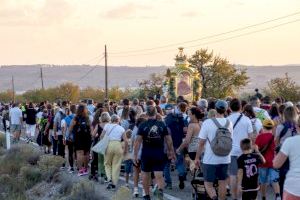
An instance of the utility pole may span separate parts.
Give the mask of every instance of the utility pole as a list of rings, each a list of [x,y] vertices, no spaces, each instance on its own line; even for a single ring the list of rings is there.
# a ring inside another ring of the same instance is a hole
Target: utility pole
[[[42,66],[40,69],[40,74],[41,80],[42,88],[44,91],[44,86],[43,73]]]
[[[107,48],[105,44],[105,56],[104,54],[105,58],[105,99],[108,99],[108,76],[107,61]]]
[[[12,76],[12,95],[13,103],[15,103],[15,89],[14,80],[14,76]]]

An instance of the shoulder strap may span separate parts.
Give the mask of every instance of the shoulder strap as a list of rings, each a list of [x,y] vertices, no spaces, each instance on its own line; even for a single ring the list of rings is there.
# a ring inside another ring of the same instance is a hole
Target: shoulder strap
[[[222,128],[221,124],[220,124],[216,118],[212,118],[213,123],[219,128]]]
[[[279,140],[286,134],[289,128],[286,124],[283,124],[284,127],[280,133],[279,138]]]
[[[116,125],[114,126],[113,126],[109,132],[107,134],[108,137],[117,125]]]
[[[274,136],[272,136],[272,137],[268,143],[263,147],[260,149],[259,150],[261,154],[264,154],[267,150],[274,140]]]
[[[236,121],[233,127],[233,130],[235,128],[238,123],[241,119],[243,115],[242,112]]]

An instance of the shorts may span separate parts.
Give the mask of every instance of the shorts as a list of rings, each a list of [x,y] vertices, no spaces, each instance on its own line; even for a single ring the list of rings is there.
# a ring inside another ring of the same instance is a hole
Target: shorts
[[[34,137],[35,136],[36,126],[35,124],[33,125],[26,124],[26,134],[29,136]]]
[[[131,160],[126,160],[124,161],[125,169],[125,173],[128,174],[132,173],[133,165],[133,161]]]
[[[141,163],[141,168],[143,172],[162,172],[164,169],[165,165],[165,161],[164,159],[158,160],[160,159],[148,158],[142,158]]]
[[[242,200],[256,200],[257,199],[258,191],[250,191],[246,192],[242,192]]]
[[[238,164],[237,162],[238,156],[231,156],[231,163],[229,165],[229,175],[232,176],[237,176],[238,168]]]
[[[21,130],[21,125],[17,124],[12,124],[10,128],[10,130],[12,133],[15,132],[20,132]]]
[[[266,184],[270,183],[270,184],[279,182],[279,172],[276,170],[272,168],[259,168],[259,180],[260,184]]]
[[[216,181],[217,180],[226,180],[228,177],[228,164],[220,164],[216,165],[206,164],[202,164],[203,172],[203,174],[205,182],[209,182],[212,183]]]

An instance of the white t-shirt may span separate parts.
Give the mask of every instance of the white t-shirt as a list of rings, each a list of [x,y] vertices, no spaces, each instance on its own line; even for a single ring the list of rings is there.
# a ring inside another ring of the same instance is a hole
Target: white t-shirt
[[[256,115],[261,112],[263,113],[265,119],[266,118],[267,119],[271,119],[271,118],[268,112],[265,110],[261,108],[257,107],[253,107],[254,112]]]
[[[206,140],[205,147],[203,162],[205,164],[217,165],[220,164],[229,164],[231,161],[230,154],[227,156],[223,156],[225,157],[215,155],[212,150],[209,142],[213,140],[216,134],[216,132],[218,128],[217,127],[211,119],[208,119],[203,122],[203,123],[200,130],[199,137],[200,139],[204,139]],[[225,118],[217,118],[217,119],[220,124],[220,125],[225,126],[227,119]],[[231,122],[230,123],[228,128],[231,133],[233,132],[233,126]]]
[[[115,124],[106,124],[103,130],[107,133],[105,134],[109,134],[109,136],[110,140],[119,141],[121,141],[123,135],[125,131],[125,130],[122,126]]]
[[[233,131],[233,143],[232,147],[231,156],[240,156],[242,153],[242,149],[241,151],[240,144],[241,140],[246,139],[244,138],[249,138],[251,133],[253,133],[253,130],[251,121],[247,116],[243,115],[242,117],[236,125],[236,126]],[[234,112],[229,116],[227,117],[231,122],[233,126],[237,121],[241,114],[238,112]]]
[[[14,125],[19,125],[21,124],[22,112],[20,108],[16,107],[12,108],[11,107],[9,114],[11,120],[11,124]]]
[[[280,151],[287,156],[288,156],[290,164],[290,168],[286,176],[285,182],[284,185],[284,190],[285,190],[289,193],[294,195],[300,197],[300,184],[299,186],[300,178],[300,153],[299,149],[300,139],[300,135],[295,135],[297,136],[290,137],[286,139],[281,148]]]

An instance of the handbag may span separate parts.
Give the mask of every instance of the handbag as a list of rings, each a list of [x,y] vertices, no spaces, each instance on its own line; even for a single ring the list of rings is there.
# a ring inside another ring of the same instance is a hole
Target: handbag
[[[96,145],[92,147],[92,151],[100,154],[104,155],[108,146],[110,140],[109,137],[110,134],[117,125],[115,125],[110,131],[109,133],[104,135],[104,136]]]

